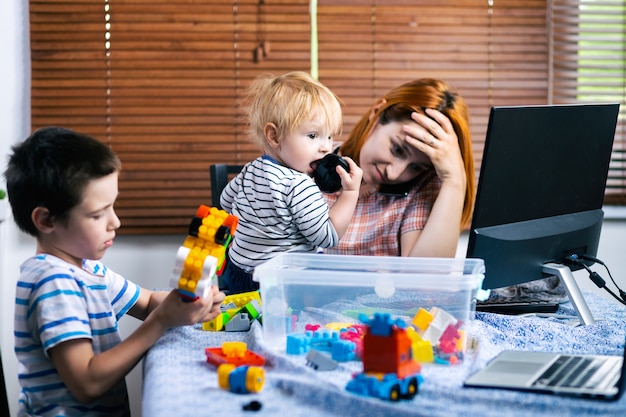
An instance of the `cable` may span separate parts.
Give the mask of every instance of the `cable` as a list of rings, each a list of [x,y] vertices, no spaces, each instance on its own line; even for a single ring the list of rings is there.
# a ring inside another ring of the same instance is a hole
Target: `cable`
[[[597,263],[605,267],[606,267],[605,263],[599,259],[590,255],[584,254],[575,254],[571,256],[573,257],[577,257],[581,259],[590,261],[596,263]]]
[[[570,256],[573,258],[578,258],[600,264],[604,267],[608,274],[613,284],[619,291],[622,299],[626,301],[626,292],[620,289],[613,277],[609,269],[605,263],[601,260],[597,258],[590,255],[582,254],[575,254]],[[584,263],[581,264],[585,267]],[[580,264],[582,263],[577,262]]]
[[[581,255],[574,255],[572,256],[577,256],[581,259],[586,260],[597,263],[603,266],[607,272],[613,284],[619,291],[622,298],[622,299],[626,301],[626,292],[620,289],[619,287],[613,278],[611,273],[609,269],[605,263],[601,260],[595,257],[589,255],[583,254],[579,254]]]
[[[626,305],[626,292],[619,287],[614,280],[608,268],[605,263],[598,259],[589,255],[583,255],[574,254],[565,257],[565,260],[573,264],[583,267],[588,273],[590,278],[598,288],[603,289],[606,291],[619,302]],[[619,292],[619,296],[606,286],[606,281],[596,272],[591,270],[583,261],[583,259],[589,261],[600,264],[605,268],[613,284]]]
[[[611,274],[609,269],[605,267],[605,268],[613,284],[618,290],[622,299],[625,300],[626,300],[626,292],[623,291],[616,283]]]

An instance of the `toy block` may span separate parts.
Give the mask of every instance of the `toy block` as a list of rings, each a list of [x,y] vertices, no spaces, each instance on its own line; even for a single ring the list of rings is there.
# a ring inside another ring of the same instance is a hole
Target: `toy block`
[[[224,327],[225,323],[227,323],[229,319],[229,315],[226,313],[221,313],[215,318],[211,320],[202,323],[202,329],[208,331],[221,331]]]
[[[421,340],[412,342],[412,350],[414,359],[418,362],[423,363],[430,363],[434,362],[434,353],[432,345],[429,340]]]
[[[205,350],[205,354],[207,358],[207,362],[216,366],[226,363],[232,364],[236,366],[245,365],[250,365],[263,366],[265,363],[265,359],[256,353],[247,349],[247,345],[243,342],[223,342],[222,347],[206,348]],[[235,343],[231,347],[229,343]]]
[[[243,312],[247,313],[250,318],[251,321],[255,320],[260,314],[261,312],[261,308],[260,303],[256,300],[252,300],[252,301],[243,306],[240,311]]]
[[[171,286],[178,289],[184,300],[192,301],[200,297],[206,297],[212,285],[217,285],[217,277],[225,267],[226,252],[236,228],[238,220],[222,210],[201,205],[197,210],[189,225],[189,233],[176,255],[175,266],[170,281]],[[227,221],[227,226],[223,223]]]
[[[310,343],[311,348],[314,348],[319,350],[324,351],[330,352],[334,343],[339,340],[339,333],[334,331],[318,331],[312,333]]]
[[[445,329],[449,324],[456,325],[458,320],[453,316],[445,311],[436,307],[432,307],[430,311],[433,316],[433,320],[430,325],[434,325],[441,329]]]
[[[224,326],[224,330],[229,332],[248,331],[251,325],[251,320],[246,312],[242,312],[234,315],[230,319]]]
[[[418,329],[422,332],[429,326],[433,319],[433,315],[430,312],[423,308],[420,308],[412,320],[412,324]]]
[[[312,348],[308,353],[306,357],[306,365],[316,370],[324,371],[325,370],[334,370],[338,367],[338,363],[326,354],[323,353]]]
[[[310,350],[310,335],[304,334],[300,334],[296,333],[287,335],[286,350],[286,354],[292,354],[296,355],[306,353]]]
[[[336,361],[341,362],[353,361],[356,357],[356,343],[352,341],[346,340],[341,339],[334,342],[331,347],[331,358]]]
[[[383,336],[387,336],[391,335],[391,325],[392,327],[391,315],[387,313],[375,313],[368,323],[369,327],[369,331],[372,335]]]
[[[253,300],[256,300],[260,305],[262,304],[260,295],[259,291],[252,291],[243,293],[228,295],[224,298],[223,304],[232,304],[237,307],[242,307],[247,304]]]
[[[227,342],[222,342],[222,351],[226,357],[230,358],[237,357],[242,358],[247,350],[247,345],[245,342],[237,341],[231,341]]]
[[[263,368],[255,366],[247,366],[247,365],[236,367],[231,364],[222,364],[217,368],[218,384],[222,389],[226,389],[234,393],[240,394],[255,393],[260,392],[264,384],[265,376]]]

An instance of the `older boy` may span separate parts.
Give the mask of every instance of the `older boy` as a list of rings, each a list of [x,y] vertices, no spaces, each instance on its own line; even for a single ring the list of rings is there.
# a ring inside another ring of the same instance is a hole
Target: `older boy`
[[[22,388],[19,403],[19,416],[126,416],[130,414],[124,378],[165,331],[172,327],[210,320],[218,314],[223,295],[215,287],[205,299],[184,303],[176,292],[153,292],[142,288],[109,269],[99,261],[112,244],[120,222],[113,207],[118,194],[118,175],[122,165],[113,151],[97,140],[64,128],[52,127],[39,130],[13,149],[5,174],[10,202],[15,220],[20,229],[37,238],[36,255],[23,263],[17,286],[15,314],[15,349],[19,362],[19,378]],[[119,318],[127,313],[144,321],[124,342],[120,337],[117,324]]]

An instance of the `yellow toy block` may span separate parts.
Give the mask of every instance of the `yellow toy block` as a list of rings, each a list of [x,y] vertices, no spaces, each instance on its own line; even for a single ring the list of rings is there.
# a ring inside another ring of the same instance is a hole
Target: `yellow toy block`
[[[412,343],[412,350],[414,359],[418,362],[423,363],[430,363],[434,362],[434,353],[432,345],[429,340],[421,340]]]
[[[466,344],[466,334],[465,330],[460,329],[458,330],[460,338],[456,341],[456,351],[459,352],[463,352]]]
[[[411,346],[413,357],[417,362],[424,363],[430,363],[434,362],[434,353],[432,345],[430,341],[423,339],[417,331],[411,327],[406,328],[406,333],[411,341]]]
[[[253,300],[256,300],[261,306],[261,299],[259,291],[253,291],[249,292],[241,293],[237,294],[229,295],[224,298],[223,305],[227,305],[232,304],[238,308],[240,308],[244,306]]]
[[[238,341],[222,342],[222,351],[224,355],[228,358],[242,358],[245,356],[247,349],[247,344],[244,342]]]
[[[216,233],[220,226],[222,226],[229,214],[224,211],[220,210],[214,207],[210,208],[210,214],[202,219],[202,223],[198,230],[198,238],[202,239],[208,242],[215,243],[215,237]]]
[[[432,321],[434,316],[430,312],[423,308],[420,308],[412,320],[412,324],[421,332],[427,329]]]
[[[203,330],[210,331],[220,331],[224,328],[224,324],[228,322],[229,316],[227,313],[222,313],[212,320],[208,321],[202,323]]]

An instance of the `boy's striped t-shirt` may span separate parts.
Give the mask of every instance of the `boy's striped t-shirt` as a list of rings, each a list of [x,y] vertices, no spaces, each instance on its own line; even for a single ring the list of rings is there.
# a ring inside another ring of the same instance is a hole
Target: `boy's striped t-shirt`
[[[108,416],[129,415],[127,391],[123,380],[96,402],[87,406],[78,402],[71,394],[59,376],[48,354],[49,349],[61,343],[76,339],[90,339],[95,355],[107,350],[121,342],[117,322],[136,302],[140,293],[140,287],[112,271],[98,261],[84,261],[82,269],[53,256],[43,254],[32,257],[21,265],[21,275],[17,283],[15,313],[15,349],[19,362],[19,378],[22,389],[19,402],[19,416],[35,415],[40,416]]]

